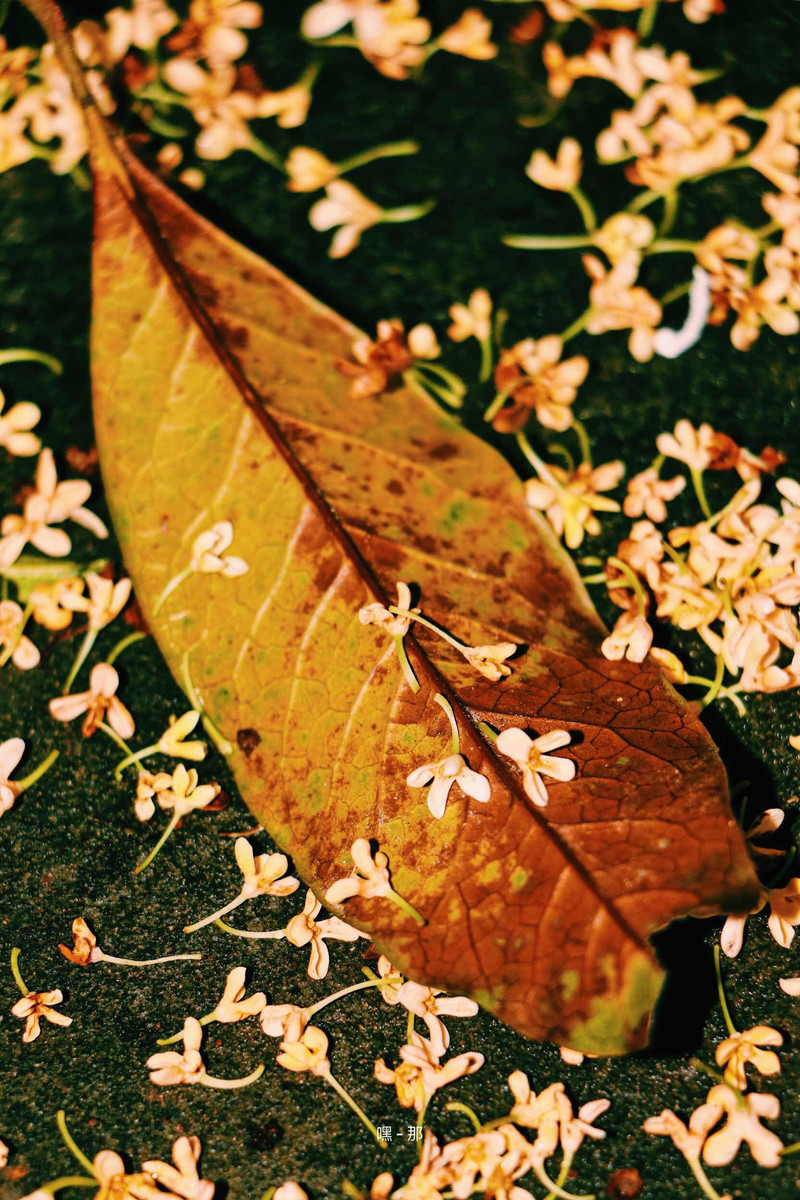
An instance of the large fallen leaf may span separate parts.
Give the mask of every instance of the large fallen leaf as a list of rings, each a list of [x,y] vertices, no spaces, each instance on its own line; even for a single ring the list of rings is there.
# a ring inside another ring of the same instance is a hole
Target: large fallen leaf
[[[177,680],[189,673],[207,713],[233,745],[231,763],[247,803],[318,894],[351,870],[349,847],[358,836],[376,839],[389,857],[395,888],[426,916],[422,930],[386,899],[352,899],[341,914],[366,930],[397,966],[420,981],[470,995],[523,1033],[598,1053],[618,1053],[643,1044],[663,975],[646,940],[651,931],[686,913],[741,910],[753,901],[756,884],[741,836],[728,808],[724,772],[709,738],[693,714],[651,666],[608,662],[598,653],[603,630],[569,560],[545,526],[526,511],[519,481],[501,457],[443,413],[403,390],[354,402],[333,360],[347,354],[356,330],[189,209],[123,149],[112,155],[94,113],[96,195],[92,353],[97,438],[110,506],[139,601]],[[405,639],[421,691],[409,690],[387,634],[358,622],[359,607],[392,596],[398,578],[418,585],[427,615],[470,644],[511,641],[527,646],[508,680],[490,684],[435,635],[420,629]],[[569,729],[578,772],[573,782],[551,785],[545,811],[530,804],[512,765],[477,728],[484,719],[495,728]],[[430,816],[424,792],[407,787],[408,772],[449,753],[449,726],[435,693],[447,695],[457,716],[462,753],[492,783],[489,803],[474,802],[454,787],[442,821]],[[249,562],[244,576],[193,573],[156,606],[169,582],[187,567],[196,535],[224,519],[235,529],[232,551]]]

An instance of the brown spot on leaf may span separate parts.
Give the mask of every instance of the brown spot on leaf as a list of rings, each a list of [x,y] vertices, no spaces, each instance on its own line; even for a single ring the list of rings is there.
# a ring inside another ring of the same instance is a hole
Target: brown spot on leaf
[[[255,729],[249,728],[237,730],[236,740],[239,748],[248,759],[261,742],[261,737]]]
[[[438,461],[446,461],[458,455],[458,449],[454,444],[445,442],[433,447],[429,449],[428,456],[432,459]]]

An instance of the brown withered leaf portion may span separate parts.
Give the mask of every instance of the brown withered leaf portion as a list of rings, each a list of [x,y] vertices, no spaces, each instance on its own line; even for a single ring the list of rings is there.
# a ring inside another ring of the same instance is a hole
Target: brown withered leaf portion
[[[526,512],[520,483],[503,459],[442,412],[402,390],[354,401],[334,361],[347,355],[357,330],[193,212],[127,154],[127,181],[106,157],[96,165],[93,368],[97,437],[109,501],[139,601],[177,680],[188,670],[208,713],[232,745],[232,767],[247,803],[319,895],[352,869],[348,851],[356,837],[374,838],[388,855],[395,888],[428,919],[421,930],[386,899],[351,899],[340,914],[369,932],[393,962],[413,978],[473,997],[524,1033],[595,1053],[618,1053],[643,1044],[662,975],[646,939],[653,930],[688,912],[742,911],[755,897],[755,877],[728,805],[724,772],[709,737],[692,712],[650,664],[610,663],[598,651],[604,632],[569,559],[543,523]],[[388,635],[358,621],[360,606],[393,597],[398,578],[418,585],[425,613],[471,645],[510,641],[525,645],[508,680],[490,684],[440,639],[420,627],[405,639],[421,691],[408,689]],[[528,802],[514,768],[477,729],[480,721],[532,730],[569,729],[578,772],[573,782],[551,785],[545,811]],[[450,753],[449,723],[433,697],[440,691],[452,701],[467,762],[491,781],[489,803],[475,803],[454,786],[442,821],[430,816],[424,790],[407,787],[408,772]],[[188,564],[195,536],[223,519],[234,526],[233,552],[250,565],[239,578],[193,573],[156,610],[157,597]]]

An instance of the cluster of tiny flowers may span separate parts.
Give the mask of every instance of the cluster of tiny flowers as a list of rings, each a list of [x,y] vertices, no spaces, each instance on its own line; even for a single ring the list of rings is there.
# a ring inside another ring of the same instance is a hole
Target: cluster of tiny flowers
[[[675,683],[704,683],[702,678],[690,675],[674,655],[651,649],[653,630],[648,620],[651,616],[698,635],[715,656],[718,673],[709,686],[706,703],[722,693],[741,708],[740,693],[782,691],[800,684],[800,635],[795,612],[800,599],[800,484],[784,476],[775,481],[777,505],[761,501],[763,483],[783,460],[771,447],[756,455],[705,423],[696,428],[685,418],[655,440],[659,454],[653,465],[630,479],[622,510],[634,520],[629,533],[605,564],[604,577],[609,596],[624,611],[602,648],[607,657],[642,661],[651,651]],[[660,478],[666,460],[677,462],[689,473],[703,517],[695,525],[658,528],[667,518],[667,504],[686,488],[686,475]],[[737,471],[740,486],[716,514],[709,510],[704,483],[705,472]]]

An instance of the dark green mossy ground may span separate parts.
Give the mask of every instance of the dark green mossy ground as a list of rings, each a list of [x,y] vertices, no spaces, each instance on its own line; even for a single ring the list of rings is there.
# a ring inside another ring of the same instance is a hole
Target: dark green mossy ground
[[[395,1127],[394,1145],[382,1155],[349,1111],[317,1080],[291,1076],[274,1065],[275,1046],[254,1025],[212,1026],[206,1041],[209,1070],[222,1076],[244,1074],[263,1058],[268,1068],[259,1084],[239,1094],[150,1086],[143,1064],[158,1037],[179,1030],[183,1017],[213,1008],[228,969],[245,963],[272,1001],[311,1001],[360,978],[365,944],[333,945],[330,978],[317,985],[305,978],[306,951],[227,939],[215,928],[186,939],[180,928],[236,893],[239,878],[226,832],[252,823],[238,798],[226,812],[189,819],[148,873],[134,879],[130,870],[157,833],[134,819],[130,784],[112,781],[117,751],[99,736],[87,745],[76,727],[55,727],[45,708],[67,673],[77,643],[67,640],[48,647],[43,667],[24,676],[10,668],[0,675],[0,738],[22,735],[34,764],[55,745],[62,754],[48,778],[0,821],[3,900],[0,987],[0,1135],[13,1146],[10,1168],[29,1167],[23,1179],[0,1171],[0,1197],[12,1200],[73,1167],[55,1129],[55,1112],[62,1106],[84,1150],[117,1149],[134,1159],[165,1156],[181,1131],[202,1136],[205,1176],[225,1182],[231,1200],[255,1200],[268,1185],[295,1177],[316,1197],[340,1195],[343,1178],[365,1187],[381,1169],[405,1179],[416,1150],[396,1139],[408,1122],[389,1089],[371,1080],[376,1055],[393,1060],[405,1030],[403,1015],[364,992],[327,1011],[320,1023],[331,1037],[333,1070],[377,1121]],[[449,304],[483,284],[509,313],[509,339],[564,328],[585,305],[586,281],[576,256],[528,254],[501,246],[502,232],[567,232],[577,228],[568,200],[533,188],[521,171],[534,145],[554,150],[563,135],[578,135],[587,149],[621,96],[603,83],[580,83],[556,121],[542,130],[523,129],[515,117],[541,108],[544,94],[537,47],[527,52],[505,46],[497,62],[484,65],[437,54],[421,81],[395,84],[380,77],[352,51],[329,51],[307,124],[298,131],[261,130],[282,153],[295,144],[313,144],[335,160],[381,141],[416,136],[423,145],[417,158],[365,168],[353,181],[387,205],[436,197],[437,209],[421,223],[370,230],[356,253],[336,264],[324,257],[328,238],[309,229],[306,198],[288,195],[277,176],[245,154],[211,167],[199,207],[367,329],[385,315],[442,323]],[[686,1115],[704,1099],[707,1080],[688,1064],[693,1053],[708,1061],[725,1029],[715,999],[710,948],[720,923],[688,922],[661,937],[663,959],[673,967],[650,1053],[566,1068],[553,1046],[530,1044],[488,1017],[450,1022],[454,1051],[479,1048],[488,1059],[481,1073],[448,1089],[431,1107],[430,1123],[444,1137],[466,1134],[464,1118],[444,1112],[445,1101],[463,1098],[487,1119],[508,1110],[507,1074],[516,1067],[528,1071],[535,1087],[564,1078],[576,1102],[608,1095],[607,1140],[584,1147],[576,1189],[603,1192],[613,1170],[636,1166],[644,1178],[644,1200],[691,1200],[699,1191],[672,1145],[639,1132],[643,1118],[667,1105]],[[89,196],[37,164],[0,176],[0,342],[41,347],[65,361],[60,380],[35,366],[3,368],[0,383],[11,399],[33,399],[43,407],[43,437],[58,452],[92,446],[88,367],[90,208]],[[766,333],[746,356],[732,350],[725,330],[708,330],[699,347],[677,361],[636,365],[626,353],[624,335],[577,339],[593,366],[576,409],[589,428],[599,462],[619,455],[633,474],[652,459],[654,436],[681,416],[708,421],[756,450],[768,442],[790,454],[789,471],[797,474],[798,343]],[[661,14],[656,32],[670,48],[688,49],[698,66],[732,65],[708,94],[734,92],[759,107],[796,81],[800,10],[793,2],[732,3],[728,16],[696,29],[682,19],[678,4]],[[800,1029],[796,1003],[777,989],[778,977],[799,973],[797,952],[778,949],[762,917],[752,920],[742,957],[726,967],[729,995],[741,1028],[763,1021],[780,1027],[789,1042],[774,1090],[784,1107],[776,1129],[787,1142],[800,1138],[800,1063],[792,1050]],[[800,725],[792,693],[752,700],[746,721],[723,704],[707,718],[735,783],[751,780],[751,810],[786,802],[800,787],[800,768],[785,738]],[[120,661],[125,697],[137,718],[139,745],[184,704],[151,642],[137,644]],[[759,224],[762,182],[749,172],[686,188],[679,235],[699,235],[730,213]],[[137,957],[199,947],[205,961],[140,971],[100,964],[84,971],[65,962],[57,948],[75,916],[86,916],[108,953]],[[254,59],[271,87],[294,81],[307,56],[295,35],[300,5],[268,3],[265,28],[252,38]],[[71,1029],[46,1027],[32,1046],[20,1043],[20,1023],[7,1012],[18,995],[7,965],[12,945],[21,946],[23,976],[35,989],[63,988]],[[729,1169],[711,1173],[718,1187],[746,1200],[790,1200],[800,1183],[800,1159],[767,1173],[744,1150]],[[628,201],[617,171],[591,166],[585,184],[604,216]],[[243,911],[252,927],[277,928],[297,908],[297,899],[255,902]],[[30,460],[0,463],[3,511],[32,473]],[[687,258],[675,257],[646,279],[657,293],[682,280]],[[627,523],[612,519],[588,553],[610,552]],[[457,0],[426,5],[438,29],[462,9]],[[487,4],[499,37],[522,8]],[[221,760],[209,758],[205,773],[234,791]],[[30,22],[14,13],[11,41],[34,37]],[[125,629],[119,623],[101,636],[97,654],[106,653]],[[451,362],[468,370],[475,345],[451,350]],[[75,548],[86,560],[99,550],[78,532]],[[478,425],[478,398],[467,418]]]

